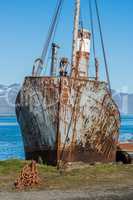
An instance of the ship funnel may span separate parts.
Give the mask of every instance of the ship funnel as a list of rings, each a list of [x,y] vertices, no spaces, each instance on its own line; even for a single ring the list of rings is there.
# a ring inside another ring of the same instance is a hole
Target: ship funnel
[[[84,29],[80,29],[78,32],[77,46],[76,57],[76,65],[78,69],[77,72],[78,70],[78,76],[81,77],[88,77],[88,67],[90,55],[90,42],[91,34],[88,30]]]
[[[53,43],[52,44],[52,54],[51,67],[51,76],[56,76],[57,64],[57,57],[58,49],[60,48],[57,44]]]

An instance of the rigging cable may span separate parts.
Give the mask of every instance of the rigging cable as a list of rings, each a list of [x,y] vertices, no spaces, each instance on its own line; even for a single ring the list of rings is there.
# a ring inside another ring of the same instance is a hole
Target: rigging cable
[[[95,62],[96,55],[95,42],[95,36],[94,32],[93,19],[92,7],[91,0],[89,0],[89,4],[90,14],[90,19],[91,25],[92,37],[93,47],[94,61]]]
[[[82,11],[80,7],[80,17],[79,24],[81,28],[82,31],[84,26],[83,24],[83,20]]]
[[[55,38],[56,33],[59,22],[60,16],[61,16],[61,12],[64,1],[65,0],[62,0],[62,4],[57,18],[54,31],[53,30],[53,34],[51,38],[51,43],[53,43]],[[49,59],[52,58],[50,56],[51,52],[51,48],[48,52],[48,55],[46,59],[46,66],[48,66]],[[46,72],[46,67],[44,73],[45,75]],[[49,44],[49,46],[50,46],[50,45]]]
[[[78,104],[79,92],[80,88],[78,86],[77,90],[74,102],[74,105],[72,109],[72,113],[70,121],[68,125],[68,129],[67,130],[65,139],[63,147],[61,152],[59,161],[58,166],[59,168],[60,166],[60,161],[63,161],[65,149],[66,147],[66,145],[69,139],[70,130],[72,125],[72,121],[74,120],[74,115],[76,110],[77,102]]]
[[[49,28],[47,38],[45,43],[44,46],[41,56],[41,59],[44,63],[47,54],[48,48],[54,32],[57,27],[58,22],[57,24],[57,22],[59,18],[58,18],[62,7],[63,3],[64,0],[59,0],[57,3],[56,8],[56,12],[55,12],[53,17],[52,20],[51,24]],[[37,68],[36,75],[40,75],[42,71],[43,67],[41,63],[42,62],[40,62]]]
[[[101,42],[103,53],[104,60],[106,73],[108,85],[109,87],[110,95],[112,92],[111,91],[111,87],[109,74],[107,61],[106,56],[105,47],[104,43],[102,30],[101,26],[101,22],[100,18],[98,5],[97,0],[95,0],[95,5],[97,17],[99,28],[100,34]]]

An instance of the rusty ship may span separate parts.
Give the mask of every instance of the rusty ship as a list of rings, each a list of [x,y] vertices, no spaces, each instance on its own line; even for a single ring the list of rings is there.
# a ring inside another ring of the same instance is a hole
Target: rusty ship
[[[32,75],[25,78],[23,85],[16,99],[16,113],[18,122],[20,126],[23,138],[25,154],[26,159],[41,161],[48,164],[57,165],[60,161],[69,162],[112,162],[116,160],[117,143],[119,135],[120,119],[119,111],[111,95],[110,84],[104,46],[98,7],[97,0],[95,3],[100,33],[106,72],[107,77],[107,81],[100,80],[99,75],[99,63],[96,56],[95,47],[94,27],[91,0],[89,4],[90,11],[91,31],[85,30],[80,23],[80,10],[81,4],[80,0],[75,0],[75,5],[73,29],[72,54],[71,62],[66,57],[61,58],[59,62],[57,58],[59,46],[52,41],[52,35],[54,34],[62,7],[63,2],[62,0],[58,0],[53,18],[49,30],[41,57],[36,60],[33,67]],[[48,48],[52,43],[52,52],[50,70],[49,75],[41,75]],[[95,76],[91,77],[89,73],[89,68],[91,40],[94,54],[94,62]],[[70,69],[70,72],[67,71],[69,65]]]

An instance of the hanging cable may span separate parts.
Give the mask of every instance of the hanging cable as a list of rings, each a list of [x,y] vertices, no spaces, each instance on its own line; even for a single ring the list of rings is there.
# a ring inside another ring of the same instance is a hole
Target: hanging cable
[[[95,80],[98,81],[98,76],[99,76],[98,72],[99,66],[98,60],[96,56],[95,40],[94,26],[93,23],[93,16],[92,7],[91,0],[89,0],[89,4],[90,14],[91,27],[92,35],[93,49],[94,58],[95,68]]]
[[[84,28],[83,24],[83,20],[82,11],[80,7],[80,17],[79,24],[82,30],[83,30],[83,26]]]
[[[110,93],[111,95],[112,91],[111,93],[111,87],[109,75],[108,66],[106,56],[105,47],[104,43],[102,30],[101,26],[101,22],[99,12],[98,3],[97,5],[97,0],[95,0],[95,5],[96,11],[98,22],[100,33],[100,35],[102,47],[104,60],[106,73],[108,85]]]
[[[41,55],[41,59],[43,62],[44,63],[47,53],[50,42],[52,38],[53,34],[57,27],[59,16],[60,13],[62,8],[63,2],[65,0],[59,0],[57,3],[56,8],[56,12],[55,12],[53,17],[52,20],[51,25],[50,25],[46,41],[44,45],[44,47]],[[39,64],[36,71],[36,75],[40,75],[42,71],[43,67],[43,66],[40,62]]]
[[[62,3],[58,16],[57,20],[56,21],[55,28],[53,34],[51,38],[51,41],[49,45],[50,47],[52,42],[53,44],[54,42],[54,41],[57,29],[59,23],[60,15],[61,17],[61,12],[64,1],[64,0],[62,2]],[[48,66],[48,63],[50,59],[51,49],[51,47],[48,51],[47,55],[48,55],[46,59],[46,66]],[[43,73],[44,75],[46,72],[46,67],[45,70]]]
[[[93,47],[94,61],[95,62],[96,55],[95,42],[94,28],[93,23],[93,18],[92,9],[91,0],[89,0],[89,4],[90,14],[90,19],[91,25],[92,37]]]
[[[56,30],[58,25],[61,12],[62,8],[62,7],[64,0],[60,0],[58,6],[57,5],[57,10],[54,17],[53,22],[50,29],[49,28],[48,38],[46,44],[47,44],[45,49],[45,46],[44,46],[41,58],[44,60],[45,58],[45,56],[47,52],[47,50],[50,40],[55,37]]]
[[[63,161],[64,157],[64,154],[67,142],[69,138],[70,131],[72,124],[72,123],[74,119],[74,114],[76,110],[76,107],[78,103],[79,97],[79,92],[80,88],[78,86],[77,90],[74,102],[74,106],[73,106],[71,118],[69,123],[68,126],[67,132],[64,143],[60,156],[59,160],[58,167],[60,167],[60,161]]]

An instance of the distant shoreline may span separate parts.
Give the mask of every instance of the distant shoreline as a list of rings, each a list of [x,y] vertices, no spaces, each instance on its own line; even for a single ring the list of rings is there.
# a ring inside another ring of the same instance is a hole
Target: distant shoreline
[[[13,122],[9,123],[10,122],[6,123],[7,122],[3,123],[5,122],[1,123],[0,121],[0,126],[19,126],[17,122]]]
[[[16,117],[16,114],[0,114],[0,117]]]

